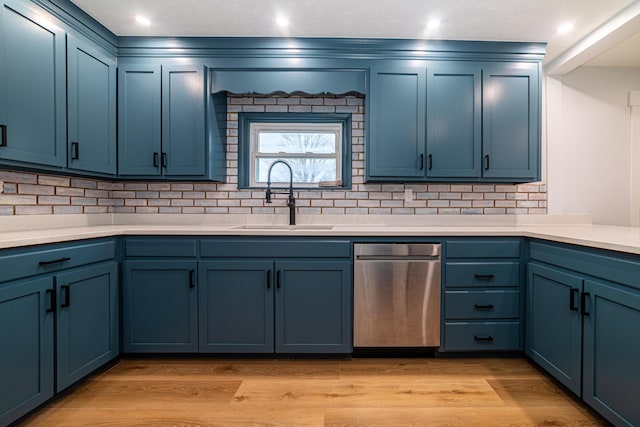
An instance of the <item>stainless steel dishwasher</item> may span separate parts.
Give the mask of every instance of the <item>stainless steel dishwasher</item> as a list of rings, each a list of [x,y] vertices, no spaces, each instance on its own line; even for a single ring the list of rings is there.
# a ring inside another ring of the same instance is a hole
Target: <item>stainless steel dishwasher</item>
[[[440,260],[441,246],[437,244],[355,244],[354,281],[354,347],[382,348],[435,347],[440,345],[441,264]]]

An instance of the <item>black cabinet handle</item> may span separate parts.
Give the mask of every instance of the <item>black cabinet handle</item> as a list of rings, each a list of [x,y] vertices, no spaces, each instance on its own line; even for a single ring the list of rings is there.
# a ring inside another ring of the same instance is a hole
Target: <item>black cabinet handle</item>
[[[77,142],[72,142],[71,145],[71,158],[72,160],[76,160],[79,159],[79,143]]]
[[[166,168],[167,166],[167,154],[164,152],[162,152],[161,155],[161,161],[162,167]]]
[[[276,288],[279,289],[280,289],[281,285],[281,271],[278,270],[276,274]]]
[[[41,266],[46,266],[54,264],[61,263],[68,261],[72,260],[71,259],[70,257],[64,257],[62,258],[56,259],[48,261],[40,261],[39,264]]]
[[[7,147],[7,125],[0,125],[0,147]]]
[[[474,308],[478,310],[491,310],[495,307],[491,304],[483,305],[474,304]]]
[[[428,169],[431,170],[432,170],[433,166],[433,158],[432,154],[429,154],[428,157]]]
[[[579,294],[579,289],[573,287],[570,291],[570,310],[573,311],[579,311],[579,307],[576,304],[576,298]]]
[[[154,152],[153,155],[153,166],[157,168],[158,166],[159,168],[159,154],[158,152]]]
[[[485,155],[484,159],[485,161],[485,170],[489,170],[490,168],[490,157],[489,155]]]
[[[494,341],[494,338],[491,336],[477,336],[477,335],[473,337],[476,341],[485,342],[490,342]]]
[[[485,275],[475,274],[475,278],[479,280],[490,280],[496,277],[492,274]]]
[[[424,154],[420,154],[420,170],[423,170],[424,168]]]
[[[195,288],[195,270],[191,269],[189,273],[189,288],[191,289]]]
[[[266,280],[267,282],[267,289],[270,289],[271,287],[271,270],[267,270],[267,276]]]
[[[54,289],[47,289],[46,292],[47,295],[50,295],[50,304],[49,308],[46,309],[46,313],[55,313],[56,309],[56,294]]]
[[[62,286],[61,287],[61,292],[64,291],[64,297],[65,295],[64,301],[60,306],[61,308],[65,308],[70,306],[70,286],[68,285],[64,285]]]
[[[589,316],[590,314],[587,310],[587,298],[590,297],[590,293],[586,292],[583,292],[581,296],[581,311],[583,316]]]

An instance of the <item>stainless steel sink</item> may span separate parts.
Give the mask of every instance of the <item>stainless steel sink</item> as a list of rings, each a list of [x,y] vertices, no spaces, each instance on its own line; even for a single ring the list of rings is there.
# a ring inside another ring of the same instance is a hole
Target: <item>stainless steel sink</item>
[[[256,230],[329,230],[333,228],[333,225],[310,225],[312,224],[304,225],[284,225],[262,224],[253,224],[249,225],[242,225],[230,227],[233,229]]]

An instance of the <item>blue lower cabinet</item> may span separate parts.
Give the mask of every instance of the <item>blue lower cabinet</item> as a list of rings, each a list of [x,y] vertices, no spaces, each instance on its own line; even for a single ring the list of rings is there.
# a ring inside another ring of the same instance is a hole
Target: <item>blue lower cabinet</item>
[[[584,287],[585,303],[584,317],[583,366],[583,399],[615,425],[634,426],[640,425],[640,406],[637,399],[640,394],[640,364],[637,359],[640,352],[640,291],[626,289],[601,282],[585,280]]]
[[[125,352],[136,353],[177,353],[198,351],[197,286],[197,260],[137,260],[123,262],[123,348]]]
[[[0,285],[0,341],[2,345],[0,352],[0,425],[7,425],[40,405],[54,395],[54,316],[52,304],[53,278],[47,277],[17,282],[13,285]]]
[[[332,261],[299,261],[240,260],[236,261],[201,261],[199,267],[199,318],[200,352],[228,353],[348,353],[352,351],[351,326],[351,263]]]
[[[275,286],[272,261],[244,261],[203,261],[199,263],[199,352],[228,353],[272,353],[274,349],[273,327],[274,323],[273,310],[273,293]]]
[[[583,283],[581,277],[549,267],[529,262],[526,305],[526,354],[577,395],[581,395],[582,353],[582,318],[580,312],[579,301]]]
[[[275,294],[276,310],[275,314],[276,322],[276,352],[283,353],[350,353],[352,349],[352,310],[351,263],[338,261],[277,261],[275,265],[276,275],[276,290]]]
[[[57,309],[56,369],[57,373],[56,391],[59,392],[117,356],[119,352],[119,319],[117,286],[118,266],[116,262],[112,262],[56,275]]]

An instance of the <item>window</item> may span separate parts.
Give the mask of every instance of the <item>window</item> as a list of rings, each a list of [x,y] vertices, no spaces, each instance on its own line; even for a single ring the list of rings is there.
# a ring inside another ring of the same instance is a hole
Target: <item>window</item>
[[[292,169],[294,187],[301,188],[334,187],[350,186],[350,144],[351,124],[350,115],[340,114],[252,113],[239,113],[239,152],[239,187],[266,187],[269,169],[274,161],[284,160]],[[289,169],[284,165],[278,164],[273,167],[271,174],[271,183],[277,186],[288,186],[290,178]]]

